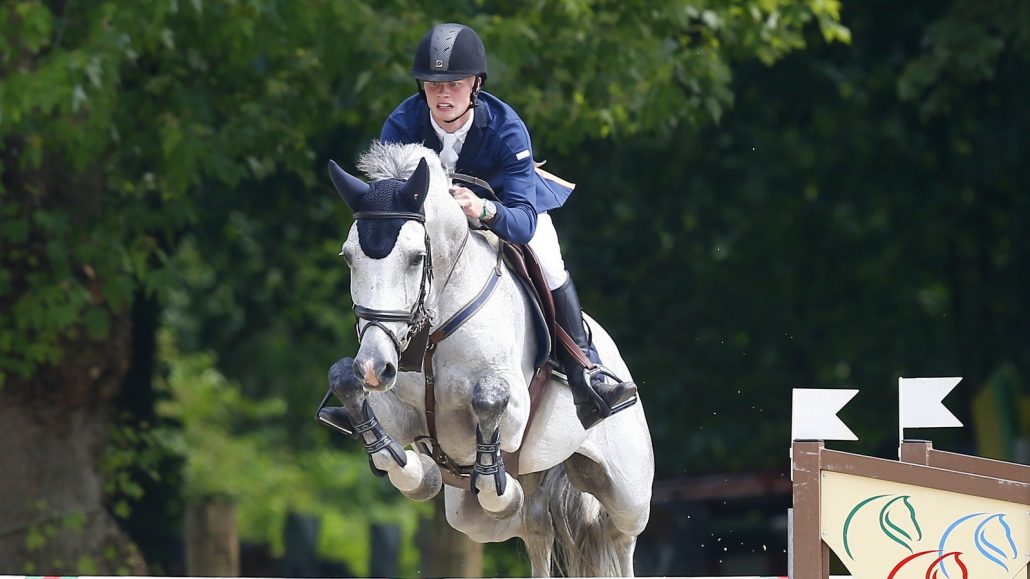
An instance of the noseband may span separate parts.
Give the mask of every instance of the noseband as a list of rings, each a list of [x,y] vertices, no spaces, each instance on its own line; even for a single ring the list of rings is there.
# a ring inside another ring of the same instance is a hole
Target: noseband
[[[425,233],[426,256],[423,265],[418,298],[409,310],[389,310],[370,308],[354,303],[353,308],[356,317],[355,326],[362,320],[367,323],[358,332],[359,343],[368,329],[374,326],[382,330],[392,341],[400,359],[405,349],[406,344],[415,336],[421,333],[427,334],[429,327],[429,315],[425,305],[428,289],[433,277],[432,252],[428,229]],[[415,221],[425,225],[425,216],[422,212],[362,211],[353,213],[354,219],[401,219]],[[402,341],[382,323],[385,322],[404,322],[408,324],[408,331]]]

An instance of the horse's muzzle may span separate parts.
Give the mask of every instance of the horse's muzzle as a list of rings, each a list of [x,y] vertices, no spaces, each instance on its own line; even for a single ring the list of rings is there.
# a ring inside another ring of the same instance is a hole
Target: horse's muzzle
[[[353,367],[354,374],[359,378],[368,390],[377,391],[385,391],[390,389],[394,384],[397,374],[397,369],[395,364],[391,362],[384,362],[371,357],[363,357],[359,356],[354,362]]]

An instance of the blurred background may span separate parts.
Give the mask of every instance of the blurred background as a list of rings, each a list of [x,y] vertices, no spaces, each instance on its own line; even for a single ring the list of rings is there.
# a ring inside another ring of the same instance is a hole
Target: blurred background
[[[918,432],[939,448],[1023,463],[1030,461],[1030,282],[1030,154],[1030,3],[1017,0],[889,1],[783,0],[441,2],[276,0],[4,1],[0,8],[0,573],[312,576],[526,575],[530,569],[517,541],[478,547],[447,532],[434,503],[414,504],[369,472],[362,447],[312,421],[331,363],[356,351],[346,266],[337,254],[352,219],[324,175],[329,158],[350,169],[393,107],[416,90],[409,73],[414,46],[432,24],[455,20],[478,29],[490,54],[487,89],[515,106],[531,129],[536,157],[579,188],[554,218],[586,309],[608,328],[634,372],[651,425],[658,470],[650,525],[640,538],[636,572],[643,575],[785,574],[791,389],[797,387],[861,389],[840,416],[861,438],[834,448],[896,459],[897,377],[963,376],[946,403],[966,427]]]

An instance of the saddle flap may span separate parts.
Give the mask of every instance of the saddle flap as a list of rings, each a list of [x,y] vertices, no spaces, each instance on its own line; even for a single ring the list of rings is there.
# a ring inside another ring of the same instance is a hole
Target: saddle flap
[[[506,265],[527,292],[530,303],[535,306],[536,319],[541,340],[541,349],[535,361],[535,367],[539,368],[546,364],[556,340],[556,319],[554,302],[542,270],[534,253],[528,245],[518,245],[501,240]]]

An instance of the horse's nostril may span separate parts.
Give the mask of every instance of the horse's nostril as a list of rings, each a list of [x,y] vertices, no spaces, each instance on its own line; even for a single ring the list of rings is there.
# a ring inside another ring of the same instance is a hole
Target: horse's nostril
[[[384,382],[388,382],[394,379],[397,372],[395,366],[391,363],[387,363],[384,368],[382,372],[381,377]]]
[[[355,376],[363,376],[363,372],[362,367],[359,363],[357,359],[355,359],[352,364],[352,369]]]

